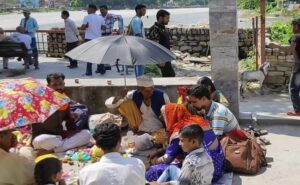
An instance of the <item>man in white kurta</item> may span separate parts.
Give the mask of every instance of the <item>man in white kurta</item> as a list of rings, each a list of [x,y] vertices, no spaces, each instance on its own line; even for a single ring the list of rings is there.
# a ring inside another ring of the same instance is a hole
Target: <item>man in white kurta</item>
[[[137,90],[129,91],[125,97],[112,97],[105,101],[105,105],[109,108],[116,108],[121,104],[115,102],[121,102],[127,99],[133,100],[141,112],[142,120],[138,130],[142,132],[152,133],[164,127],[162,122],[159,118],[161,111],[162,106],[166,104],[170,103],[168,95],[163,91],[154,87],[153,79],[149,76],[144,75],[137,78]]]
[[[111,123],[104,123],[96,126],[93,136],[96,141],[96,145],[102,149],[104,153],[100,161],[91,165],[87,166],[80,171],[79,176],[79,185],[97,185],[101,184],[106,185],[145,185],[145,167],[142,161],[138,159],[134,158],[122,157],[119,152],[121,144],[121,131],[119,127],[115,124]]]

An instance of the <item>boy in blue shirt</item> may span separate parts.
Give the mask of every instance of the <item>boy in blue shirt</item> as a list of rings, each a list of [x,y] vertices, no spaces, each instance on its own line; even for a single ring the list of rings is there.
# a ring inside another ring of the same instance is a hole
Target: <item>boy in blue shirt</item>
[[[140,37],[145,38],[145,35],[143,23],[141,17],[146,15],[146,6],[141,4],[138,4],[135,8],[136,14],[137,15],[133,17],[130,23],[130,26],[132,30],[133,34],[133,36],[137,36]],[[135,67],[135,71],[136,77],[144,75],[144,66],[142,65],[136,65]]]

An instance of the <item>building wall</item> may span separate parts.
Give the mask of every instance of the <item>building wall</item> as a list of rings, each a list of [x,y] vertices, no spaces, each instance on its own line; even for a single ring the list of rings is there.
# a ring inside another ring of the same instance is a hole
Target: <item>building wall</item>
[[[293,56],[284,52],[282,52],[277,49],[273,49],[267,48],[266,51],[266,61],[270,62],[271,63],[271,67],[266,78],[265,83],[266,84],[271,87],[281,87],[288,84],[289,83],[289,79],[291,74],[294,60],[293,61]]]

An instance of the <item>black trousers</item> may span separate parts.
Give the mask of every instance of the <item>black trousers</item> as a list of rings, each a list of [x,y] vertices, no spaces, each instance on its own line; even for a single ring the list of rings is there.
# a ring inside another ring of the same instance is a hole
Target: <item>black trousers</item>
[[[79,45],[79,43],[77,40],[76,42],[68,43],[66,43],[67,48],[67,52],[75,48]],[[78,64],[76,60],[71,60],[73,59],[69,58],[70,64],[72,66],[77,66]]]
[[[172,62],[166,62],[164,67],[159,66],[159,69],[160,67],[162,73],[162,77],[175,77],[175,75],[176,75],[171,63]]]

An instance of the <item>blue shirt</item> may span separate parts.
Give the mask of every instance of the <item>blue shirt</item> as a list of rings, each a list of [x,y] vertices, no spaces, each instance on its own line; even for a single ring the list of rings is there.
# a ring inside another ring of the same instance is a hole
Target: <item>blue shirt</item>
[[[39,27],[38,26],[37,22],[34,18],[30,17],[29,18],[28,20],[25,20],[25,18],[22,18],[20,24],[20,26],[24,27],[26,32],[33,38],[35,38],[35,34]]]
[[[209,121],[212,128],[214,132],[217,136],[220,136],[233,130],[240,127],[237,120],[233,114],[228,108],[221,104],[216,102],[212,101],[210,109],[206,116],[206,119]]]
[[[145,38],[145,34],[144,30],[143,23],[140,17],[136,16],[132,18],[131,23],[130,22],[132,29],[134,37],[135,36],[137,36]]]

